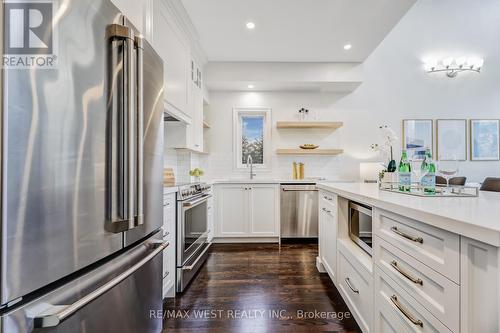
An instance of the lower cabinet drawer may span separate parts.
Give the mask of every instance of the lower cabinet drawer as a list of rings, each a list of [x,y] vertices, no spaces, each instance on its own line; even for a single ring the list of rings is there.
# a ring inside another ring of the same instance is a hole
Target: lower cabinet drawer
[[[375,267],[375,306],[374,331],[377,333],[396,332],[400,333],[407,332],[438,333],[451,333],[453,332],[436,318],[405,291],[378,267]]]
[[[444,230],[386,211],[379,209],[374,209],[373,222],[373,233],[436,271],[447,277],[456,283],[459,284],[460,258],[459,236]]]
[[[351,264],[342,252],[339,250],[338,269],[338,286],[339,290],[360,327],[364,333],[372,332],[373,302],[373,294],[372,277],[369,273],[362,271]]]
[[[374,240],[374,258],[375,264],[406,291],[410,294],[437,318],[453,331],[458,332],[460,327],[459,323],[460,319],[460,287],[452,281],[405,253],[389,243],[376,236]]]
[[[175,270],[176,266],[175,261],[175,249],[174,245],[172,241],[173,237],[164,237],[163,240],[170,242],[169,246],[163,251],[163,297],[167,297],[168,291],[174,286]]]

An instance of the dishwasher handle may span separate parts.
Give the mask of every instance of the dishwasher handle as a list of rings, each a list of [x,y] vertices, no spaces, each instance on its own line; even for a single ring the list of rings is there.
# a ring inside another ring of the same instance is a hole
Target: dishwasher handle
[[[300,185],[296,184],[298,185],[282,185],[281,188],[283,192],[298,192],[309,191],[307,192],[314,191],[318,191],[318,189],[316,185],[309,185],[311,184],[304,185]]]

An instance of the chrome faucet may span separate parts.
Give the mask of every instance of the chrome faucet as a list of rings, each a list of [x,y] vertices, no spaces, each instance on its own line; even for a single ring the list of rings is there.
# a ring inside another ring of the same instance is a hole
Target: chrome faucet
[[[247,169],[250,165],[250,179],[253,180],[253,177],[257,175],[253,172],[253,160],[251,155],[249,154],[247,158],[247,164],[246,162]]]

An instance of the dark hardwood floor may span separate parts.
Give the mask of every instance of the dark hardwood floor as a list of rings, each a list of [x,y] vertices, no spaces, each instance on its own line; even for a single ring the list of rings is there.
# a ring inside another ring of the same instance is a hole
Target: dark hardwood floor
[[[167,300],[164,306],[164,332],[286,332],[361,332],[338,292],[326,274],[319,274],[315,265],[315,259],[317,255],[317,244],[285,244],[280,247],[276,244],[249,244],[245,245],[215,244],[206,264],[200,271],[198,275],[180,298]]]

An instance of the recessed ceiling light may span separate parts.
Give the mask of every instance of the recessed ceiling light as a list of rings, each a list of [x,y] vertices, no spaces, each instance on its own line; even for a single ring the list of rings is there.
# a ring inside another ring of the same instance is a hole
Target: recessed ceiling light
[[[250,84],[248,86],[249,89],[253,89],[254,87],[254,85]]]
[[[255,27],[255,23],[253,22],[247,22],[246,25],[247,29],[253,30]]]
[[[353,47],[352,46],[351,44],[347,44],[343,46],[344,50],[349,50]]]

